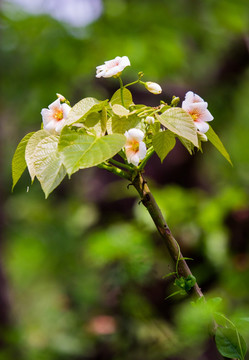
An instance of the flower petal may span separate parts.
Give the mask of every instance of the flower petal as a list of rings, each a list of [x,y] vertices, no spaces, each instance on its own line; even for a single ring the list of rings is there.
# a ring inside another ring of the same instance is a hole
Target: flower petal
[[[127,140],[134,140],[139,142],[143,140],[144,136],[144,134],[140,129],[132,128],[125,132],[125,134],[124,134],[127,138]]]
[[[55,110],[60,109],[61,107],[60,99],[59,98],[57,99],[52,103],[48,106],[49,109],[54,111]]]
[[[205,122],[197,122],[196,120],[195,125],[200,132],[205,133],[207,132],[209,128],[209,124]]]
[[[147,150],[146,147],[146,145],[142,140],[139,144],[139,149],[138,153],[140,160],[143,160],[145,158]]]

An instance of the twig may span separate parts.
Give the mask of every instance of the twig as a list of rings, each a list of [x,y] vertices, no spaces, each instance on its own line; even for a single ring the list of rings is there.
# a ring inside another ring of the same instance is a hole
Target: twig
[[[179,246],[177,242],[173,236],[164,218],[161,211],[146,182],[141,173],[139,172],[135,178],[133,179],[132,183],[138,192],[141,198],[141,201],[148,211],[156,226],[158,231],[165,242],[168,249],[169,253],[175,264],[178,264],[178,272],[180,276],[186,277],[193,274],[192,273],[181,253],[181,251],[179,255]],[[191,290],[194,295],[199,298],[204,296],[200,288],[196,282]],[[180,261],[178,260],[180,256]]]

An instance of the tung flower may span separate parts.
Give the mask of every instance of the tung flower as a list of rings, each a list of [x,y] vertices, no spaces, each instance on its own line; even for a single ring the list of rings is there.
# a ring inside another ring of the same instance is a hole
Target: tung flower
[[[56,100],[48,106],[48,109],[44,108],[41,112],[43,123],[44,129],[48,131],[53,133],[54,132],[60,133],[62,129],[65,124],[66,119],[71,108],[68,104],[64,103],[62,105],[59,98]]]
[[[182,108],[191,115],[194,121],[195,125],[197,129],[200,133],[204,133],[208,131],[210,125],[206,122],[213,121],[213,117],[207,108],[208,104],[208,103],[204,101],[201,97],[191,91],[190,91],[185,94],[185,99],[182,104]]]
[[[144,142],[142,141],[144,137],[144,133],[141,130],[134,128],[125,132],[124,136],[125,135],[127,139],[125,146],[126,158],[127,156],[128,163],[132,163],[133,165],[138,166],[139,161],[145,158],[146,154],[146,146]]]
[[[116,75],[117,76],[123,71],[125,67],[130,66],[130,61],[128,57],[126,56],[121,57],[117,56],[115,59],[107,61],[102,65],[96,67],[96,77],[99,78],[101,77],[108,78]]]
[[[150,92],[154,94],[160,94],[162,91],[162,89],[160,85],[154,82],[146,82],[145,85],[146,89]]]

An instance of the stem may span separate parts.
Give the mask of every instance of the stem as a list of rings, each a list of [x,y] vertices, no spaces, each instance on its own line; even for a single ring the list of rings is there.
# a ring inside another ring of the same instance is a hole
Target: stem
[[[169,253],[175,264],[178,264],[178,272],[180,276],[186,277],[192,274],[185,260],[184,260],[177,242],[173,236],[152,194],[151,193],[146,181],[142,175],[140,171],[134,179],[133,179],[132,183],[138,192],[141,198],[142,203],[147,209],[156,226],[159,233],[163,239],[168,249]],[[197,283],[196,283],[191,290],[196,297],[202,297],[204,296],[202,292]]]
[[[123,95],[123,87],[124,89],[122,78],[121,80],[121,76],[117,77],[119,78],[120,85],[121,97],[121,101],[123,106],[125,107]]]
[[[113,173],[118,176],[122,178],[126,179],[130,181],[131,180],[131,176],[127,172],[120,169],[114,166],[105,164],[106,163],[101,163],[103,164],[99,164],[98,167],[106,170]]]
[[[135,81],[125,85],[124,88],[128,88],[127,87],[135,84],[141,82],[140,80],[137,80]]]
[[[144,158],[138,167],[138,171],[142,171],[147,163],[147,162],[154,153],[155,151],[153,147],[150,147],[147,151],[146,157]]]
[[[109,162],[119,167],[123,167],[125,169],[129,171],[131,171],[131,167],[130,166],[120,162],[113,159],[109,159]]]

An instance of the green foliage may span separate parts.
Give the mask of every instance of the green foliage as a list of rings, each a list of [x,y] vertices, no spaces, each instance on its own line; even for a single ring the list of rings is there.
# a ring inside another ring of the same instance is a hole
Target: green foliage
[[[95,166],[107,160],[112,157],[119,152],[124,145],[126,140],[125,136],[120,134],[115,134],[107,135],[103,137],[97,138],[93,136],[74,131],[72,131],[68,128],[64,128],[61,135],[59,145],[59,150],[61,153],[63,158],[63,162],[66,168],[68,174],[71,175],[78,170]]]
[[[244,360],[247,349],[246,344],[242,336],[238,333],[237,329],[227,328],[223,328],[219,327],[216,331],[215,338],[216,344],[218,349],[221,354],[222,355],[228,358],[235,358],[240,360]]]
[[[194,286],[196,282],[196,278],[192,275],[188,275],[186,278],[182,277],[176,279],[174,284],[186,292],[190,291],[190,289]]]
[[[180,108],[174,107],[169,109],[164,112],[159,116],[157,116],[157,118],[161,123],[163,125],[175,134],[180,136],[188,140],[193,143],[194,146],[198,147],[198,144],[197,131],[192,118],[187,112]]]
[[[159,132],[153,137],[152,142],[154,148],[161,161],[162,162],[171,150],[174,148],[175,144],[175,137],[173,133],[168,130],[161,132]]]
[[[34,133],[35,132],[31,133],[28,133],[21,141],[17,147],[13,157],[12,164],[12,178],[13,180],[12,191],[20,178],[27,166],[25,159],[25,152],[27,144],[30,138]]]
[[[38,146],[41,141],[50,135],[47,131],[43,130],[40,130],[38,131],[32,135],[28,142],[26,146],[25,154],[25,158],[30,175],[32,181],[34,181],[35,175],[36,177],[36,172],[34,164],[35,164],[35,159],[34,155],[36,147]],[[16,168],[13,168],[13,172],[14,170]],[[16,164],[13,165],[16,166]]]
[[[208,139],[217,149],[232,166],[232,163],[229,155],[221,141],[218,136],[214,131],[210,125],[209,124],[209,129],[206,134]]]
[[[69,126],[77,122],[84,121],[89,114],[95,112],[101,111],[107,104],[109,100],[102,101],[98,101],[98,100],[94,98],[89,97],[84,99],[83,99],[73,106],[71,110],[65,123],[65,125]]]
[[[66,170],[63,163],[62,158],[58,150],[58,145],[59,137],[52,135],[48,136],[39,142],[35,148],[32,158],[32,169],[34,169],[35,175],[40,182],[46,197],[61,183],[66,174]]]
[[[119,133],[124,134],[125,132],[126,131],[137,126],[141,119],[136,115],[134,114],[133,116],[132,113],[129,117],[125,116],[119,117],[115,115],[111,117],[111,129],[112,133]]]
[[[123,101],[122,103],[121,93],[121,89],[118,89],[113,95],[110,102],[111,102],[111,105],[116,105],[114,104],[123,105],[127,108],[131,105],[133,104],[132,94],[131,93],[128,89],[124,88],[123,89]]]

